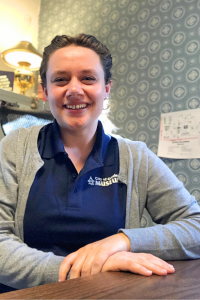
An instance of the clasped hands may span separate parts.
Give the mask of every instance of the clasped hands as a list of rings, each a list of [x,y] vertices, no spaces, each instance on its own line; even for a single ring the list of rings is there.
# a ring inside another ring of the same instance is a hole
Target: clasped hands
[[[66,280],[67,275],[71,267],[70,275],[70,279],[87,276],[87,275],[101,273],[99,272],[114,271],[127,271],[138,274],[146,276],[151,276],[153,273],[159,275],[165,275],[169,273],[174,273],[175,270],[172,265],[153,255],[145,253],[130,253],[130,242],[127,236],[123,233],[118,233],[102,240],[89,244],[72,253],[65,257],[61,264],[59,271],[59,281],[63,281]]]

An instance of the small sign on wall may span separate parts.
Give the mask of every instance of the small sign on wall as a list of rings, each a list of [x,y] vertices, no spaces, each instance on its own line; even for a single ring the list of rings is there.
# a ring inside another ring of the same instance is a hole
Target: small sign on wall
[[[3,89],[9,91],[13,91],[14,77],[14,72],[2,71],[0,71],[0,89]]]
[[[189,159],[200,158],[200,108],[192,109],[161,114],[160,132],[159,139],[158,152],[157,156],[175,159]]]

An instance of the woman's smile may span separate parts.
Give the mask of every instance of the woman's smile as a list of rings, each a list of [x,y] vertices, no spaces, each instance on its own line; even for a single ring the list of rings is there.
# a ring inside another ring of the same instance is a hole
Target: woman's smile
[[[71,116],[75,116],[79,117],[77,116],[84,114],[86,109],[89,109],[87,108],[91,105],[87,104],[83,103],[84,104],[70,104],[64,105],[64,109],[66,110],[66,113],[70,115],[71,113]]]
[[[86,108],[87,104],[81,104],[77,105],[66,105],[64,106],[68,109],[76,110],[80,110]]]

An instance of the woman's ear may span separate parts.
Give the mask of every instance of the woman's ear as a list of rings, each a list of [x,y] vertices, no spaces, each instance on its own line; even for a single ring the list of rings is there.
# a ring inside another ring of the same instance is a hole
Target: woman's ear
[[[46,99],[48,102],[48,95],[47,88],[43,86],[42,85],[43,92]]]
[[[111,88],[111,81],[109,81],[109,82],[105,87],[105,99],[109,98],[109,96]]]

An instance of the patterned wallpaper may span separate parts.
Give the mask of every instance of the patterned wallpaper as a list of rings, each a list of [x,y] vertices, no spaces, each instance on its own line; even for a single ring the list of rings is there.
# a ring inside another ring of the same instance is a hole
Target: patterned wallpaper
[[[180,110],[192,109],[200,107],[200,39],[200,0],[194,0],[81,0],[41,0],[41,9],[39,21],[39,49],[42,53],[44,48],[56,34],[65,34],[74,35],[81,32],[92,34],[108,46],[112,54],[114,65],[112,70],[113,78],[113,85],[111,95],[112,122],[119,128],[119,134],[130,139],[144,141],[153,152],[157,154],[160,114]],[[194,195],[200,204],[200,159],[182,160],[163,159],[168,166],[184,184],[187,189]]]

